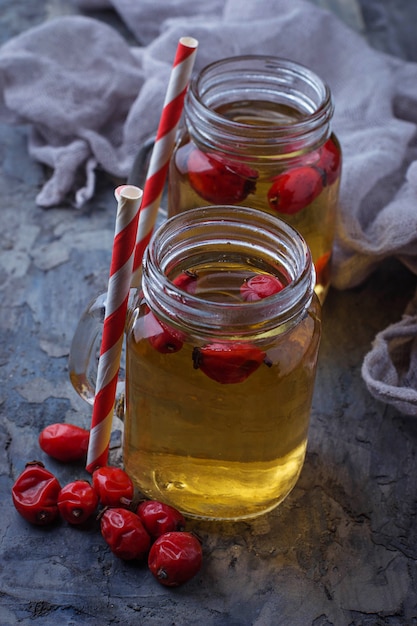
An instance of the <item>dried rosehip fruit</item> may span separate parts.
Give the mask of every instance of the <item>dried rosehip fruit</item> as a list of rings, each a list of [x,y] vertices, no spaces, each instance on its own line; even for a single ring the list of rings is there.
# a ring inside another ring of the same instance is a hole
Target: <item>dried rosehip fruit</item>
[[[34,461],[26,464],[25,468],[15,482],[12,488],[12,498],[15,507],[22,517],[33,524],[40,525],[46,525],[52,522],[57,518],[59,513],[57,503],[58,497],[61,487],[57,478],[39,461]]]
[[[161,353],[166,354],[178,352],[183,347],[183,342],[179,335],[165,324],[157,319],[153,313],[150,311],[145,314],[143,319],[144,325],[144,336],[147,338],[154,349]]]
[[[341,165],[341,154],[339,149],[331,137],[320,149],[319,154],[319,159],[316,163],[316,167],[323,171],[324,177],[324,185],[330,185],[336,181],[340,173]]]
[[[317,259],[315,263],[316,279],[316,283],[323,285],[327,285],[330,280],[330,259],[331,253],[327,252]]]
[[[196,575],[200,569],[202,564],[202,549],[201,544],[197,537],[191,533],[187,532],[168,532],[159,537],[151,547],[148,558],[148,565],[150,570],[157,580],[163,585],[170,587],[176,587],[186,582]]]
[[[246,165],[233,163],[217,155],[205,153],[196,148],[191,151],[187,161],[188,177],[192,188],[205,200],[217,204],[234,204],[243,201],[249,194],[254,192],[258,175],[256,171]]]
[[[275,276],[267,274],[257,274],[244,281],[240,288],[240,293],[244,301],[251,302],[258,301],[281,291],[285,285]]]
[[[59,493],[57,503],[60,514],[64,520],[71,524],[75,525],[82,524],[93,515],[97,508],[99,498],[95,490],[87,480],[76,480],[64,486]]]
[[[279,213],[291,215],[298,212],[313,202],[314,199],[321,193],[323,186],[323,181],[320,171],[314,167],[305,166],[301,166],[289,170],[275,177],[267,195],[269,206]]]
[[[176,277],[173,282],[176,286],[190,294],[195,294],[197,288],[197,284],[198,276],[195,272],[188,270],[183,272]]]
[[[55,459],[64,462],[72,462],[84,459],[87,453],[90,433],[89,431],[73,424],[59,423],[55,423],[47,426],[43,429],[39,435],[39,445],[44,452]]]
[[[199,369],[212,379],[219,383],[225,384],[238,383],[243,381],[257,369],[265,359],[265,353],[256,347],[248,343],[219,343],[210,344],[200,348],[194,347],[192,356],[195,369]]]
[[[184,530],[185,526],[185,518],[178,510],[164,503],[153,500],[140,502],[136,512],[150,536],[155,539],[167,532],[178,531]]]
[[[118,557],[124,560],[141,560],[145,558],[150,548],[151,540],[140,519],[134,512],[127,509],[119,508],[109,508],[104,511],[100,519],[101,534],[113,553]]]
[[[128,474],[121,468],[109,466],[105,466],[97,469],[93,472],[92,477],[93,487],[99,498],[99,502],[104,506],[108,506],[119,507],[124,505],[128,506],[132,500],[134,492],[134,485]]]

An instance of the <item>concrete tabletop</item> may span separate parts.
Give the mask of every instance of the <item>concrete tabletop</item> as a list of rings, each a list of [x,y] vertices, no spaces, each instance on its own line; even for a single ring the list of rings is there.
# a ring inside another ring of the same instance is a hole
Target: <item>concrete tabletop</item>
[[[400,318],[415,289],[416,278],[395,260],[384,263],[362,286],[342,292],[331,289],[323,309],[323,335],[306,462],[296,488],[278,509],[249,523],[188,523],[203,540],[204,562],[202,570],[191,582],[173,591],[155,582],[145,565],[132,565],[115,558],[106,546],[95,524],[80,531],[61,522],[49,528],[32,527],[16,513],[11,501],[11,486],[27,461],[39,457],[64,483],[86,475],[83,465],[69,466],[50,460],[38,448],[38,434],[49,422],[66,421],[88,426],[91,414],[88,406],[74,393],[68,378],[68,352],[77,321],[91,297],[105,291],[114,229],[114,182],[102,175],[94,199],[81,210],[60,207],[44,210],[35,205],[35,196],[48,174],[27,153],[27,128],[0,124],[0,213],[2,220],[0,263],[0,356],[1,378],[0,405],[0,479],[2,521],[0,525],[0,626],[40,625],[239,626],[417,626],[417,483],[416,478],[417,422],[372,399],[361,378],[361,364],[377,332]],[[316,0],[332,9],[380,50],[417,62],[417,3],[413,0]],[[0,43],[47,19],[77,10],[63,0],[0,0]],[[111,10],[89,13],[124,30]]]

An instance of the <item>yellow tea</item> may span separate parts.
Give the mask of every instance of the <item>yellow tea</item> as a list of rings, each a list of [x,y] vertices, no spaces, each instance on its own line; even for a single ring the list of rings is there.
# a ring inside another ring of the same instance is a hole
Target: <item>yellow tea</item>
[[[214,204],[256,207],[289,223],[301,233],[310,248],[317,274],[316,291],[323,302],[330,280],[330,268],[341,171],[341,154],[339,142],[328,126],[333,111],[329,90],[320,79],[306,68],[287,61],[260,57],[237,57],[209,65],[192,84],[185,108],[185,126],[171,160],[169,178],[168,211],[169,216],[197,207]]]
[[[259,212],[221,207],[214,215],[211,209],[190,212],[188,228],[175,227],[175,220],[186,224],[186,214],[168,221],[170,250],[185,248],[183,256],[160,263],[166,274],[159,286],[154,268],[144,267],[144,295],[140,296],[128,326],[126,366],[126,409],[124,443],[124,467],[145,495],[167,502],[188,515],[210,519],[241,519],[253,517],[273,508],[286,497],[296,483],[304,460],[320,333],[320,305],[313,293],[312,274],[303,267],[303,281],[289,265],[297,258],[304,264],[303,254],[294,253],[289,246],[293,243],[280,232],[265,244],[262,219],[266,219],[269,228],[278,229],[275,221],[259,217]],[[282,260],[264,249],[282,243]],[[255,221],[260,226],[255,234],[253,227]],[[252,218],[245,224],[248,212]]]

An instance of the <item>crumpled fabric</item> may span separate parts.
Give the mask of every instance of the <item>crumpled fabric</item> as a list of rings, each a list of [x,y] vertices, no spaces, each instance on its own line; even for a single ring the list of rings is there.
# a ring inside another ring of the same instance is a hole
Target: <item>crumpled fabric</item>
[[[365,382],[372,395],[382,402],[390,404],[406,415],[417,416],[417,293],[407,307],[400,321],[390,325],[376,336],[371,349],[365,357],[362,366],[362,375]]]
[[[362,36],[346,25],[332,13],[306,0],[205,0],[204,4],[186,0],[77,0],[80,10],[114,8],[132,35],[134,45],[111,27],[96,19],[80,15],[59,17],[29,30],[5,43],[0,49],[0,122],[28,124],[30,129],[28,149],[33,158],[49,166],[53,172],[35,200],[42,207],[53,207],[69,201],[80,207],[93,196],[97,171],[101,169],[113,176],[124,178],[128,176],[139,148],[156,131],[177,43],[181,36],[193,36],[200,42],[194,71],[217,59],[240,54],[268,54],[290,58],[311,67],[330,85],[335,103],[333,127],[342,145],[343,166],[338,223],[335,242],[332,284],[339,289],[353,287],[364,281],[385,258],[395,257],[417,275],[417,65],[372,49]],[[371,393],[375,391],[368,378],[367,383]]]

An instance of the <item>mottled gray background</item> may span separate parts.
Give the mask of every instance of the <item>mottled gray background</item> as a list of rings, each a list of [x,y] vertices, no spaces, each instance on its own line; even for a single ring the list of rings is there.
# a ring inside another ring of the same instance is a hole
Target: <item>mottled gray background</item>
[[[68,380],[67,356],[75,325],[89,298],[105,290],[114,226],[114,182],[100,177],[96,197],[81,212],[66,206],[44,211],[33,201],[48,173],[28,157],[26,145],[27,128],[0,125],[0,211],[2,227],[0,254],[0,446],[0,486],[3,502],[0,529],[0,626],[29,625],[104,625],[176,626],[199,624],[206,626],[408,626],[417,625],[417,484],[416,479],[417,423],[374,400],[365,389],[360,373],[361,363],[377,331],[398,320],[415,289],[415,277],[396,262],[386,262],[364,285],[346,292],[330,291],[323,313],[324,330],[306,463],[297,487],[277,510],[251,523],[225,524],[189,523],[203,539],[205,556],[203,569],[195,579],[177,591],[159,587],[145,567],[123,563],[110,554],[94,525],[82,531],[60,524],[49,529],[33,528],[17,515],[10,501],[10,487],[28,459],[42,458],[64,483],[84,474],[84,468],[56,464],[38,451],[37,435],[47,423],[65,420],[88,426],[90,409],[75,395]],[[379,49],[417,62],[417,2],[413,0],[316,0],[320,4],[331,8]],[[0,43],[46,19],[75,11],[66,0],[0,0]],[[109,10],[90,14],[115,25],[127,38],[130,34]]]

